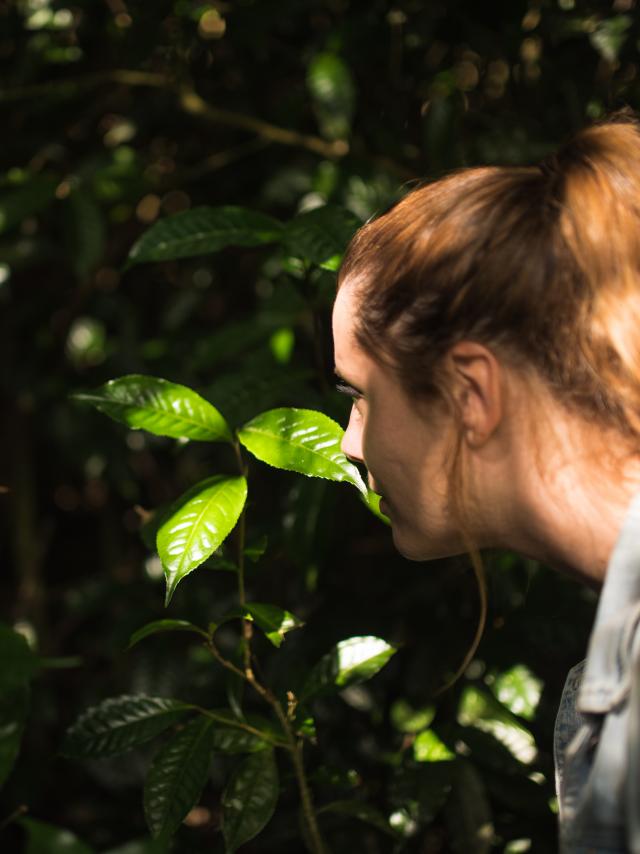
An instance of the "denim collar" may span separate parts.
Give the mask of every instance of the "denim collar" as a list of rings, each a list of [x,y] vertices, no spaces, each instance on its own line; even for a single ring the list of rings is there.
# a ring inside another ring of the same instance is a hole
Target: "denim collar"
[[[590,640],[583,679],[578,698],[578,709],[584,713],[604,714],[626,699],[629,692],[632,650],[637,627],[640,622],[640,492],[633,498],[627,510],[617,541],[611,554]]]

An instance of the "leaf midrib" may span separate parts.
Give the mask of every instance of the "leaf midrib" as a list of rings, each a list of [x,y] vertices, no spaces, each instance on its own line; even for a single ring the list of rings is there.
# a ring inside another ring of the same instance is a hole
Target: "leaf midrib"
[[[132,403],[126,403],[122,401],[96,395],[83,395],[81,399],[91,402],[98,402],[106,405],[118,407],[125,409],[135,409],[145,411],[150,411],[153,413],[173,417],[177,420],[186,424],[206,429],[211,433],[212,428],[204,422],[200,422],[190,418],[180,413],[176,413],[156,406],[150,405],[141,406],[140,404]],[[215,434],[221,436],[225,435],[224,431]],[[208,402],[203,400],[205,404]]]

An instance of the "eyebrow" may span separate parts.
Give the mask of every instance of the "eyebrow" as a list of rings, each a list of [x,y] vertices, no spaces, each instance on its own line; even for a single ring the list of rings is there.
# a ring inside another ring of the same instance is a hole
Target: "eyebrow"
[[[338,380],[336,387],[339,392],[351,397],[363,397],[364,393],[359,389],[345,380],[336,369],[334,372]]]

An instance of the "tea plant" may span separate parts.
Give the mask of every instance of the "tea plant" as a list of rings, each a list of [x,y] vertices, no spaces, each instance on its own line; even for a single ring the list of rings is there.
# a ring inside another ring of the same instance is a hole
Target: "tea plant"
[[[280,647],[289,632],[302,626],[301,620],[277,603],[248,601],[245,580],[249,547],[246,536],[247,499],[250,483],[247,453],[273,467],[353,485],[375,513],[378,498],[369,492],[357,468],[340,451],[342,428],[325,414],[309,409],[279,407],[258,414],[235,429],[214,405],[191,388],[161,378],[135,374],[111,380],[93,392],[75,395],[125,426],[182,441],[223,443],[228,447],[237,472],[231,475],[214,473],[192,486],[168,508],[155,513],[145,526],[153,535],[166,580],[165,605],[169,605],[179,583],[202,565],[222,564],[237,575],[237,605],[206,627],[176,618],[154,620],[132,634],[131,647],[159,632],[188,632],[204,645],[214,663],[251,688],[270,712],[269,718],[244,712],[239,703],[227,708],[206,708],[179,699],[141,695],[112,697],[87,710],[68,731],[62,751],[71,758],[97,758],[117,755],[168,732],[149,769],[144,783],[144,810],[151,836],[167,842],[202,795],[213,754],[239,754],[241,758],[230,775],[222,799],[222,828],[227,852],[233,852],[263,829],[276,809],[280,786],[276,750],[287,755],[294,773],[303,815],[302,834],[309,852],[326,852],[304,763],[305,744],[314,741],[313,699],[322,694],[339,691],[374,676],[396,651],[394,646],[375,636],[350,637],[339,643],[314,666],[300,685],[292,683],[285,692],[276,692],[259,676],[252,646],[254,631],[262,632],[274,647]],[[334,270],[355,219],[340,209],[325,208],[301,215],[285,226],[260,214],[229,207],[216,209],[201,208],[166,219],[150,229],[132,249],[129,263],[173,259],[214,251],[230,244],[252,246],[277,241],[304,265],[307,276],[316,268]],[[216,637],[220,627],[233,621],[239,624],[240,648],[237,660],[222,653]],[[395,835],[385,818],[360,802],[350,812]],[[221,547],[235,530],[234,560],[222,557]],[[322,805],[323,811],[346,811],[344,801]]]

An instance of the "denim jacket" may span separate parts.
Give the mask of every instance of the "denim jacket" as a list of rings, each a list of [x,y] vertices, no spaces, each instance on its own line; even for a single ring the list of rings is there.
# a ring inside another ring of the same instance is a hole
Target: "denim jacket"
[[[631,503],[609,562],[585,661],[573,668],[568,676],[556,721],[554,747],[560,818],[560,847],[563,854],[640,854],[640,497],[638,493]]]

